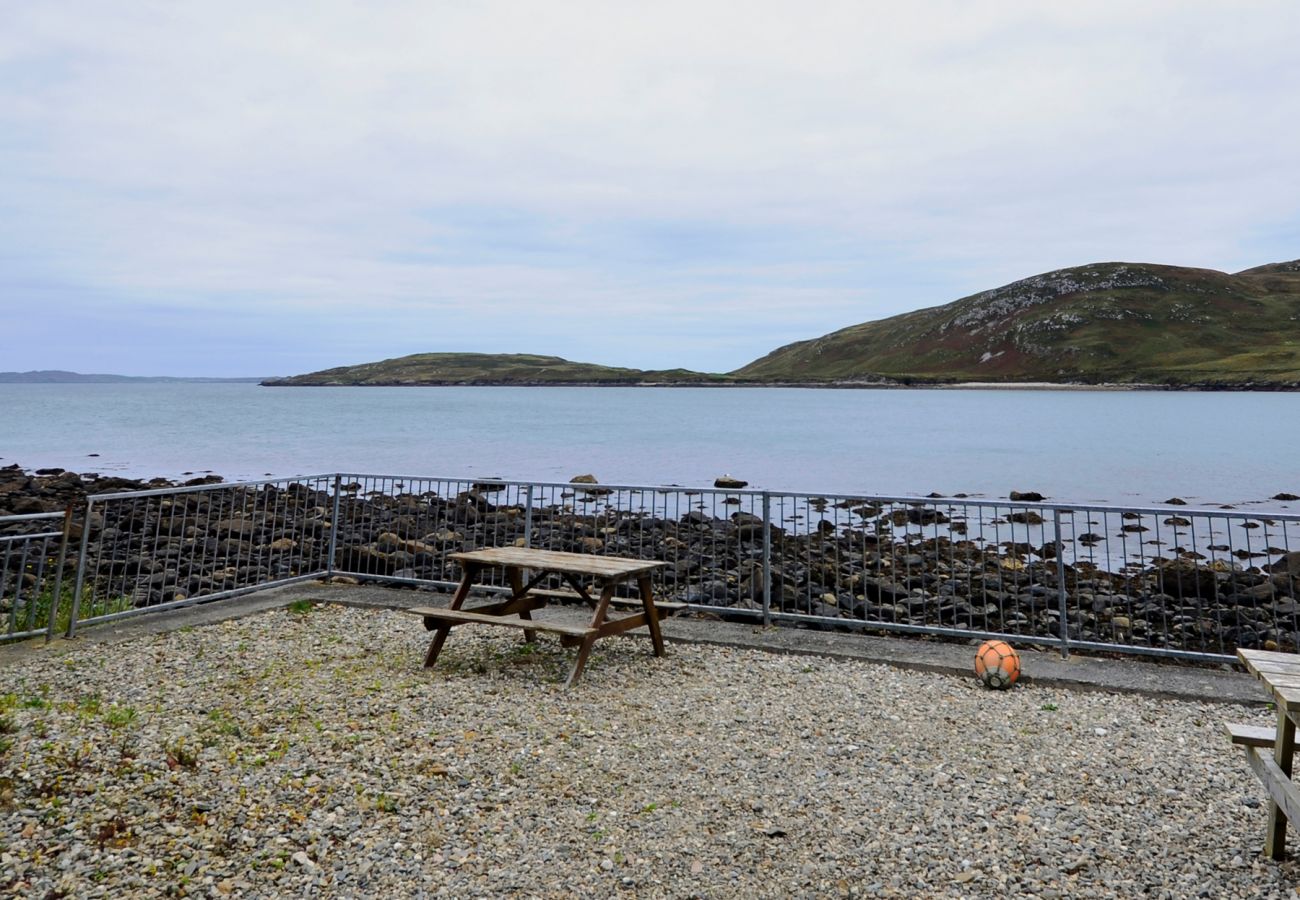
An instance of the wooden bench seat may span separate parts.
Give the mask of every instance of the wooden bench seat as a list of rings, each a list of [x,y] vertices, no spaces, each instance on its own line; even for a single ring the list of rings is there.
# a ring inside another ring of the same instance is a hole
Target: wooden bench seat
[[[1271,727],[1246,725],[1247,724],[1225,722],[1224,727],[1234,745],[1273,749],[1275,742],[1275,730]]]
[[[1275,733],[1273,729],[1234,723],[1224,723],[1232,743],[1243,746],[1249,764],[1263,785],[1272,803],[1276,804],[1285,819],[1294,822],[1300,821],[1300,790],[1270,753],[1275,747]],[[1276,846],[1270,841],[1265,850],[1272,856]]]
[[[415,607],[404,611],[424,617],[427,625],[429,620],[436,620],[456,624],[479,623],[518,628],[524,630],[561,634],[580,638],[595,633],[596,629],[585,626],[578,626],[526,619],[512,619],[497,615],[482,614],[464,610],[453,610],[436,607]]]
[[[527,592],[531,595],[574,602],[585,602],[584,598],[572,590],[562,589],[532,588]],[[642,603],[639,599],[623,597],[613,597],[610,602],[612,606],[642,608]],[[678,611],[686,609],[688,604],[671,601],[661,601],[655,600],[656,609],[662,611]]]

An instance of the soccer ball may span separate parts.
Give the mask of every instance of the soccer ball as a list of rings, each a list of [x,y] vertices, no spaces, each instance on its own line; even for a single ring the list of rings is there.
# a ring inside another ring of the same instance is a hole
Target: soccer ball
[[[985,641],[979,648],[975,658],[975,672],[986,687],[997,690],[1009,689],[1020,676],[1020,660],[1017,652],[1006,642],[998,640]]]

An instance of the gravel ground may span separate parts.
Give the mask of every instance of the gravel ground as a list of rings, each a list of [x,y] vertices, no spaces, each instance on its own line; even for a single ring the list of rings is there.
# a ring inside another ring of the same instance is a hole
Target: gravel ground
[[[528,649],[513,630],[467,628],[454,633],[434,671],[419,668],[427,636],[407,614],[325,606],[303,613],[279,610],[219,625],[43,653],[0,670],[0,889],[35,896],[647,896],[898,896],[1183,897],[1292,896],[1300,867],[1259,858],[1265,819],[1262,790],[1219,728],[1224,718],[1268,724],[1267,712],[1022,686],[1002,694],[981,690],[975,681],[861,664],[678,644],[656,661],[645,639],[602,642],[577,689],[561,689],[572,655],[547,636]]]

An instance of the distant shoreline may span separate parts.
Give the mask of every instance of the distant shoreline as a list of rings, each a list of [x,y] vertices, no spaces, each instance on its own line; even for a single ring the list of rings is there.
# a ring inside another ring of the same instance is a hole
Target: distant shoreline
[[[366,383],[295,383],[264,381],[259,384],[264,387],[319,388],[344,387],[389,387],[412,388],[469,387],[644,388],[709,388],[732,389],[757,388],[868,390],[989,390],[1012,391],[1086,391],[1107,392],[1130,391],[1172,392],[1300,392],[1300,384],[1265,383],[1168,385],[1145,383],[1105,383],[1095,384],[1039,382],[1010,383],[1006,382],[894,383],[842,381],[830,382],[621,382],[587,381],[554,382],[532,381],[474,381]]]

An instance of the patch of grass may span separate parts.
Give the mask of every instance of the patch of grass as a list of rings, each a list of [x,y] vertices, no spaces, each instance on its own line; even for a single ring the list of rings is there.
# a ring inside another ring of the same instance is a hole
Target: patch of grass
[[[312,611],[314,604],[311,600],[305,599],[293,601],[287,608],[290,613],[300,615],[306,615]]]
[[[52,614],[54,619],[53,633],[58,634],[66,633],[70,626],[75,582],[70,578],[65,578],[59,589],[56,598],[54,583],[47,583],[36,595],[25,598],[16,613],[16,623],[20,630],[44,631],[49,627]],[[92,615],[108,615],[132,609],[134,605],[129,596],[119,595],[96,599],[94,585],[84,584],[81,593],[80,616],[85,617]]]
[[[184,737],[178,737],[164,745],[168,767],[173,769],[182,768],[189,770],[197,769],[198,759],[198,752],[186,744]]]
[[[112,704],[105,714],[105,721],[111,728],[122,728],[133,724],[138,716],[137,712],[134,707]]]
[[[224,709],[217,708],[209,711],[208,716],[209,721],[213,723],[218,734],[226,736],[238,737],[242,736],[242,731],[237,721]]]
[[[1057,704],[1049,702],[1041,704],[1040,710],[1046,711],[1053,712],[1058,710],[1059,708]]]
[[[83,768],[89,762],[94,748],[88,741],[73,749],[60,744],[56,745],[51,749],[48,761],[52,769],[57,770],[61,769],[70,772],[74,772]]]

